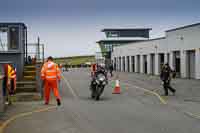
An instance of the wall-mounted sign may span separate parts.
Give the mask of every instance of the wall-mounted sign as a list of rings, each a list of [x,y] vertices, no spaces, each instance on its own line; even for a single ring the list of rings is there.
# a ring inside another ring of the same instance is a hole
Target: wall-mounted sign
[[[119,32],[115,31],[110,31],[108,32],[107,33],[107,37],[119,37],[120,36]]]

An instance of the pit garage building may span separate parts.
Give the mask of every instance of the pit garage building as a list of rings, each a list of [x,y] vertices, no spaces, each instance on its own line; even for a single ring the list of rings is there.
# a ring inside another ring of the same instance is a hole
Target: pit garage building
[[[169,63],[172,69],[174,69],[181,78],[187,78],[200,79],[200,22],[195,24],[189,25],[166,31],[166,36],[161,38],[151,39],[143,41],[130,43],[121,46],[117,46],[113,48],[112,56],[112,60],[116,65],[116,71],[133,72],[142,73],[155,75],[159,75],[161,68],[162,63]]]

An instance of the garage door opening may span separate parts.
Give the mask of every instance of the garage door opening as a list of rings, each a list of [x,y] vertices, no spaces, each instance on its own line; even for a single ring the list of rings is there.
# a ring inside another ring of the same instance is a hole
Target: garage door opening
[[[123,70],[121,71],[125,72],[125,66],[126,68],[125,61],[125,57],[124,55],[122,59],[123,63]]]
[[[159,62],[158,60],[159,64],[159,72],[161,72],[162,67],[164,63],[164,53],[160,53],[159,56]]]
[[[137,55],[137,72],[140,73],[140,55]]]
[[[117,68],[116,66],[117,62],[117,58],[115,56],[114,60],[114,64],[112,64],[114,68],[115,72]]]
[[[155,74],[155,54],[151,54],[150,57],[150,74],[153,74],[151,75]]]
[[[126,57],[127,61],[127,71],[130,72],[130,61],[129,56]]]
[[[186,58],[186,74],[188,78],[195,78],[195,50],[191,50],[187,51],[186,55],[187,53]]]
[[[122,65],[121,64],[122,60],[121,62],[121,57],[119,57],[119,71],[122,71],[121,67]]]
[[[169,65],[170,61],[170,53],[167,53],[167,62]]]
[[[147,74],[147,55],[143,55],[143,69],[145,74]]]
[[[132,72],[135,72],[135,56],[131,56],[132,68]]]
[[[180,51],[174,51],[173,54],[174,52],[173,56],[174,62],[173,60],[174,66],[174,68],[178,77],[180,77],[180,72],[181,68],[180,61]]]

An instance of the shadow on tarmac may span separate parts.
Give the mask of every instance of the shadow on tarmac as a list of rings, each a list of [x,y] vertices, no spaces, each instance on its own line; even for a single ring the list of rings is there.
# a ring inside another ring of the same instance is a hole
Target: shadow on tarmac
[[[90,97],[88,97],[80,96],[79,99],[85,101],[95,101],[95,100]],[[112,99],[109,97],[101,97],[99,101],[96,101],[97,102],[110,101]]]

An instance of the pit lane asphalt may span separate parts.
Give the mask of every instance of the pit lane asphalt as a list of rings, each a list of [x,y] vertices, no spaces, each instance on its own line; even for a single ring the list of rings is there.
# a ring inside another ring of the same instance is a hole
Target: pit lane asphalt
[[[159,99],[155,96],[145,92],[135,87],[141,84],[136,82],[138,81],[128,83],[129,85],[122,83],[121,84],[122,93],[119,95],[114,95],[112,94],[114,79],[111,79],[108,86],[105,89],[105,91],[100,101],[97,102],[90,99],[89,89],[90,75],[89,71],[86,69],[73,69],[68,72],[63,73],[64,76],[68,83],[64,79],[61,84],[60,90],[62,97],[62,106],[55,109],[47,112],[35,113],[29,116],[24,117],[17,119],[8,125],[9,126],[5,129],[5,133],[75,133],[123,133],[173,133],[171,132],[179,133],[199,133],[200,129],[200,120],[190,117],[186,115],[182,112],[168,105],[162,104]],[[146,86],[143,84],[142,88],[149,88],[148,83]],[[51,103],[55,106],[55,101]]]

